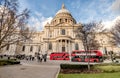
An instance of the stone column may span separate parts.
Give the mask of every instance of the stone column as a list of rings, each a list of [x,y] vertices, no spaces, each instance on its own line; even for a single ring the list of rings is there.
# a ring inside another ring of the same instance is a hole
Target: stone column
[[[70,39],[68,42],[68,50],[70,53]]]
[[[27,52],[24,54],[28,55],[30,52],[30,45],[28,45],[27,47],[26,45]]]
[[[55,37],[56,37],[58,33],[57,29],[55,29]]]
[[[70,40],[70,52],[72,52],[72,42]]]
[[[56,50],[57,53],[58,49],[58,41],[56,41],[56,46],[55,44]]]
[[[59,52],[61,52],[61,39],[60,41],[59,45],[60,43]]]
[[[59,50],[59,39],[57,42],[57,53]]]
[[[43,43],[42,51],[44,54],[46,50],[47,52],[48,48],[48,42],[47,44],[46,41],[44,45]]]
[[[48,33],[50,33],[48,28],[47,31],[47,37],[48,39],[50,34]]]
[[[59,27],[59,34],[60,36],[60,32],[61,32]]]
[[[53,38],[55,38],[55,28],[53,31]]]
[[[53,53],[55,48],[54,47],[54,42],[52,42],[52,51]]]
[[[74,49],[74,43],[72,43],[72,52]]]
[[[67,44],[68,48],[68,54],[69,52],[69,39]]]
[[[78,42],[78,47],[80,51],[81,49],[80,42]]]
[[[46,28],[46,38],[48,37],[48,33],[47,35],[48,31]]]
[[[65,50],[67,53],[67,43],[65,39]]]
[[[58,39],[58,53],[60,49],[60,43]]]
[[[32,54],[34,54],[36,52],[38,52],[38,47],[39,46],[35,45],[33,47],[33,53]]]
[[[66,52],[68,52],[68,47],[67,40],[65,40],[66,48]]]
[[[62,49],[62,40],[60,40],[60,47],[59,51],[62,52],[61,47]]]

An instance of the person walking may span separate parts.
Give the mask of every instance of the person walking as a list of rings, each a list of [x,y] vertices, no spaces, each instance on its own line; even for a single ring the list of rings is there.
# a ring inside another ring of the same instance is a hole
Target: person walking
[[[37,61],[40,62],[40,56],[38,54],[37,59]]]
[[[45,63],[47,60],[47,54],[44,54],[43,57]]]
[[[40,62],[42,62],[43,56],[44,55],[40,54]]]

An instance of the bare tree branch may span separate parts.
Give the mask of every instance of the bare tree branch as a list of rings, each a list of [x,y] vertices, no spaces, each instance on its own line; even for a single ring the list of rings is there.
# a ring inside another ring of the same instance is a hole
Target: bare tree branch
[[[18,0],[2,0],[2,2],[0,8],[1,9],[0,12],[0,50],[6,46],[12,44],[16,43],[17,42],[28,40],[32,37],[32,33],[33,33],[32,29],[30,29],[27,25],[27,20],[29,17],[29,10],[27,9],[24,10],[20,13],[18,9],[19,5]]]
[[[120,45],[120,20],[116,20],[115,26],[113,27],[111,31],[110,31],[112,35],[109,35],[109,36],[112,40],[111,39],[110,44],[115,45],[113,46],[117,45],[116,46]]]
[[[76,37],[82,41],[84,48],[84,49],[86,52],[86,57],[87,55],[87,51],[91,50],[95,50],[99,49],[100,45],[97,41],[96,39],[95,41],[96,37],[96,33],[100,32],[98,33],[100,33],[103,27],[104,26],[100,23],[102,22],[96,23],[97,22],[93,22],[86,24],[82,24],[82,26],[78,27],[75,32],[76,32]],[[90,70],[90,65],[88,60],[88,70]],[[89,57],[88,58],[89,60]]]

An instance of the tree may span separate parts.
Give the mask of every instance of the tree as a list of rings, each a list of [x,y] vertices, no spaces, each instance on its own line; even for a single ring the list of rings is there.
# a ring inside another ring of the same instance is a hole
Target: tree
[[[26,40],[31,38],[32,34],[31,35],[32,31],[28,26],[27,28],[27,20],[29,17],[29,10],[26,9],[21,12],[19,12],[18,7],[19,9],[18,1],[16,0],[2,0],[0,4],[1,4],[0,9],[0,50],[8,45],[9,45],[22,41]]]
[[[103,24],[102,26],[101,22],[97,23],[96,22],[92,22],[92,23],[83,24],[75,30],[76,34],[76,37],[80,39],[82,41],[84,48],[84,49],[86,52],[86,56],[88,56],[87,53],[88,50],[94,50],[98,49],[100,45],[97,41],[96,39],[95,41],[96,37],[96,33],[101,32],[101,29],[103,32],[102,28],[103,30]],[[90,65],[88,61],[88,70],[90,70]],[[89,57],[88,58],[89,60]]]
[[[111,32],[110,35],[107,35],[110,39],[109,43],[111,44],[112,51],[109,52],[112,62],[113,62],[113,55],[115,55],[114,51],[113,50],[113,46],[120,46],[120,19],[116,20],[115,24],[112,28],[110,32]]]
[[[114,27],[110,30],[112,31],[110,31],[112,35],[110,35],[108,36],[112,38],[112,40],[110,41],[112,45],[120,45],[120,20],[117,20]]]

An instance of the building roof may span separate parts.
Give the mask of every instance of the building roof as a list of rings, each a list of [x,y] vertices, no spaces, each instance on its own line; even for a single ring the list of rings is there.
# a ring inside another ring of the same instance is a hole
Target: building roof
[[[62,13],[66,13],[70,14],[70,12],[66,9],[64,4],[62,4],[62,6],[60,10],[56,13],[56,15]]]

